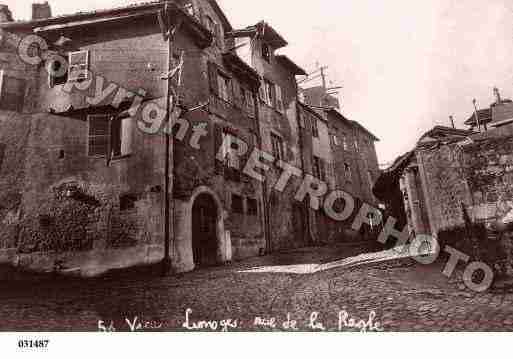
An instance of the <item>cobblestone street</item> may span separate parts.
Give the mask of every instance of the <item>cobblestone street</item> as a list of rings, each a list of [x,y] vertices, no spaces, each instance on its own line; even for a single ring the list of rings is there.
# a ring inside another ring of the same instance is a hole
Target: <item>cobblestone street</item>
[[[369,264],[346,265],[323,271],[308,271],[313,266],[355,256],[361,252],[360,248],[340,247],[335,249],[323,247],[253,259],[228,266],[200,270],[192,273],[163,278],[146,274],[82,282],[71,280],[67,282],[11,285],[0,292],[0,330],[49,331],[96,331],[100,320],[105,327],[112,325],[118,331],[128,331],[135,322],[147,327],[166,331],[183,330],[186,310],[190,308],[189,327],[200,321],[218,321],[217,331],[226,323],[238,326],[229,330],[283,330],[283,323],[295,321],[298,330],[313,330],[310,321],[313,312],[319,312],[314,322],[319,329],[348,331],[352,329],[339,325],[339,312],[346,311],[349,318],[367,321],[372,311],[376,313],[375,322],[379,322],[384,331],[513,331],[513,294],[503,293],[475,294],[464,289],[458,277],[449,279],[441,275],[444,262],[428,266],[424,266],[407,259]],[[260,318],[259,325],[255,326],[255,318]]]

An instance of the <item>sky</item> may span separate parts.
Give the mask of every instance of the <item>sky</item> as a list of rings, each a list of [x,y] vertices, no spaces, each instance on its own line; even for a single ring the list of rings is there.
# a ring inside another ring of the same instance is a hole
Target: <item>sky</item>
[[[284,0],[217,0],[234,27],[244,27],[265,19],[289,42],[289,46],[281,51],[309,72],[316,70],[318,65],[328,66],[327,75],[333,86],[343,86],[339,94],[343,115],[360,123],[381,139],[377,146],[379,162],[385,165],[413,147],[420,135],[436,125],[450,126],[449,116],[453,114],[457,127],[464,127],[463,123],[473,112],[472,99],[476,99],[480,107],[487,107],[494,101],[492,89],[497,85],[503,98],[513,98],[513,2],[509,0],[387,0],[322,0],[310,1]],[[118,6],[139,2],[132,0],[49,0],[54,15]],[[4,0],[11,10],[16,20],[30,18],[31,0]]]

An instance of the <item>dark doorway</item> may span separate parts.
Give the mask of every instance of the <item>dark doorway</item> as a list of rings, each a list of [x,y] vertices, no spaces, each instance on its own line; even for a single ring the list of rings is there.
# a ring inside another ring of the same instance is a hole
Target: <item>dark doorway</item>
[[[211,266],[217,264],[217,252],[218,248],[217,231],[217,207],[215,202],[211,195],[205,194],[201,194],[195,200],[192,211],[192,231],[193,253],[193,259],[196,267],[200,267]]]

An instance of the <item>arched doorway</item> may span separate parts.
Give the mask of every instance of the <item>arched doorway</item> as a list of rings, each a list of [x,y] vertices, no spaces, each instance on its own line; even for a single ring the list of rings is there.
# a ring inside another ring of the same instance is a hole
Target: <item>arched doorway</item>
[[[193,260],[196,267],[212,266],[218,263],[218,245],[217,230],[218,210],[217,205],[214,199],[210,194],[202,193],[195,199],[192,210],[192,236]]]

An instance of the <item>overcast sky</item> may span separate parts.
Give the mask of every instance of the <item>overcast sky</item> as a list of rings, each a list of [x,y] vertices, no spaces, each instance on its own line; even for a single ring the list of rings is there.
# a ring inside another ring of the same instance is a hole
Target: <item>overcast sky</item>
[[[509,0],[328,0],[305,1],[291,0],[218,0],[234,27],[246,26],[265,19],[286,38],[290,45],[283,51],[308,71],[314,71],[317,63],[329,66],[328,75],[333,84],[343,86],[340,96],[342,111],[349,118],[360,122],[382,140],[377,146],[380,163],[387,163],[413,146],[419,135],[435,125],[449,125],[449,115],[454,115],[458,127],[473,112],[472,99],[476,98],[480,106],[485,107],[493,101],[492,88],[498,86],[503,97],[513,98],[513,2]],[[55,15],[128,4],[138,1],[122,0],[49,0]],[[5,0],[17,20],[30,18],[30,0]]]

